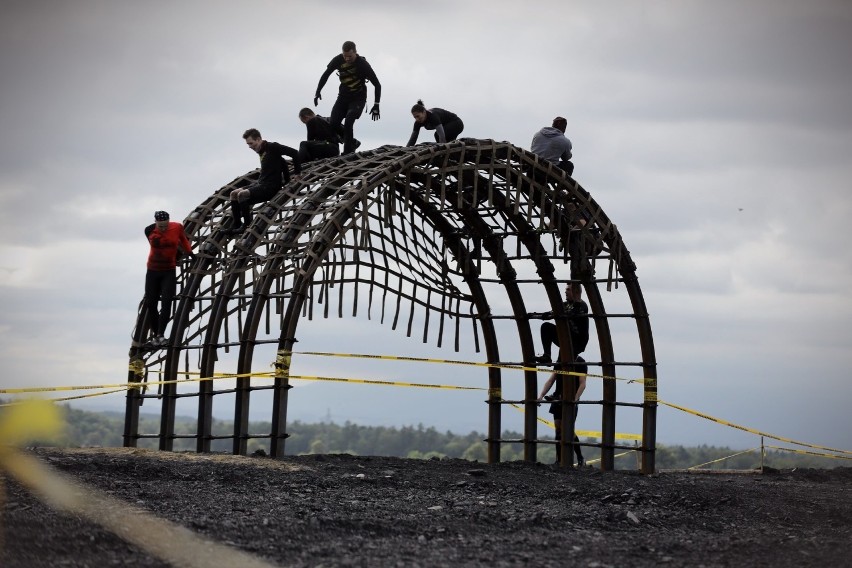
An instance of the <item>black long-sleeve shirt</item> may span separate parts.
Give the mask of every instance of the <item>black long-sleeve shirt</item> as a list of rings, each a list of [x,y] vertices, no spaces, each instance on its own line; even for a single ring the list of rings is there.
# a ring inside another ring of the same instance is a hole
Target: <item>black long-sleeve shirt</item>
[[[426,110],[426,119],[423,124],[415,121],[412,134],[406,146],[412,146],[416,143],[421,127],[427,130],[436,130],[438,135],[438,142],[446,142],[446,137],[444,133],[443,125],[459,119],[455,113],[437,107]]]
[[[338,141],[338,135],[325,118],[318,115],[316,115],[306,123],[308,141],[323,141],[337,143]]]
[[[338,71],[340,80],[339,97],[350,99],[367,99],[366,80],[374,84],[375,92],[374,102],[379,104],[381,97],[381,85],[371,66],[363,56],[357,56],[353,62],[349,63],[344,60],[343,54],[337,54],[329,63],[319,81],[316,93],[319,94],[330,76],[334,71]]]
[[[275,188],[280,188],[283,179],[284,184],[289,183],[289,170],[286,161],[283,156],[288,156],[292,158],[295,174],[301,174],[301,164],[298,155],[298,151],[290,147],[274,142],[263,141],[259,154],[260,160],[260,174],[257,184],[264,187]]]

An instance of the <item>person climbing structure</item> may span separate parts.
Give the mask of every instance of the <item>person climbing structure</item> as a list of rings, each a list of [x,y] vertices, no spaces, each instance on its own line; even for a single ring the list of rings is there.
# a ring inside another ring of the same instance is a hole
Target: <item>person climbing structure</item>
[[[191,255],[191,246],[181,223],[170,222],[167,211],[158,211],[154,213],[155,223],[145,227],[144,233],[150,245],[145,283],[145,297],[144,301],[152,334],[150,345],[156,348],[165,346],[167,342],[163,334],[171,315],[171,310],[176,290],[176,267],[179,253]],[[158,305],[162,301],[162,310],[158,313]]]

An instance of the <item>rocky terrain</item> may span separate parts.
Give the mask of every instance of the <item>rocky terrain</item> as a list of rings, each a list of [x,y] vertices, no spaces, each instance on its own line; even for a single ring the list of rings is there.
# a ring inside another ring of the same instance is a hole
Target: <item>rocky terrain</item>
[[[665,472],[647,476],[632,472],[601,472],[592,468],[565,470],[548,465],[514,462],[491,465],[455,459],[416,460],[342,455],[293,456],[282,459],[167,453],[128,449],[66,450],[43,448],[28,452],[72,479],[126,504],[128,517],[140,509],[189,530],[172,531],[154,541],[154,547],[181,547],[191,533],[275,566],[659,566],[851,566],[852,539],[852,468],[710,474]],[[57,512],[5,474],[5,499],[2,509],[3,542],[0,565],[9,568],[55,567],[174,566],[76,513]]]

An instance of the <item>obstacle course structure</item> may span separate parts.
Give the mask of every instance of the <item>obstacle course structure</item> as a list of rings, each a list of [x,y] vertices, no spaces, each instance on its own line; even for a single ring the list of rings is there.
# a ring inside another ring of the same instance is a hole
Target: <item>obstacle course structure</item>
[[[129,381],[141,385],[128,391],[124,446],[135,446],[140,438],[157,438],[161,450],[172,450],[175,438],[195,438],[197,452],[211,451],[214,398],[228,395],[234,404],[233,454],[245,454],[249,438],[267,438],[271,456],[284,456],[291,359],[299,325],[307,325],[321,306],[323,318],[330,317],[330,295],[336,295],[339,318],[351,302],[351,317],[368,317],[412,336],[414,322],[422,323],[422,340],[443,347],[468,342],[484,357],[487,387],[488,461],[499,462],[501,443],[523,443],[525,459],[534,461],[539,440],[536,414],[538,322],[526,307],[532,298],[550,303],[565,361],[574,360],[561,294],[567,281],[581,281],[590,310],[590,344],[600,352],[600,361],[589,360],[589,372],[603,376],[601,400],[583,402],[601,407],[601,469],[613,469],[615,450],[637,448],[616,443],[616,410],[634,408],[642,412],[641,470],[653,473],[656,430],[656,363],[650,324],[633,261],[617,229],[593,199],[575,180],[531,153],[505,142],[465,139],[454,142],[403,147],[390,146],[310,163],[270,201],[256,206],[253,224],[238,238],[225,235],[230,225],[229,192],[257,180],[258,170],[239,177],[209,197],[183,220],[196,255],[180,266],[177,297],[165,348],[153,351],[143,349],[148,332],[146,309],[141,306],[130,351]],[[252,393],[271,390],[271,432],[248,432]],[[501,440],[501,416],[508,403],[525,409],[523,439]],[[175,434],[175,410],[178,399],[197,398],[197,430],[189,434]],[[149,435],[139,432],[139,408],[147,400],[160,405],[160,431]],[[637,348],[618,361],[612,325],[629,321]],[[502,397],[505,367],[522,367],[523,396],[515,401]],[[631,373],[643,383],[641,400],[618,400],[617,378]],[[216,380],[182,381],[189,377],[216,377],[227,360],[234,388],[221,388]],[[608,313],[603,298],[620,289],[627,297]],[[257,378],[253,368],[270,369],[276,368],[271,378]],[[565,432],[573,431],[573,420],[564,420]]]

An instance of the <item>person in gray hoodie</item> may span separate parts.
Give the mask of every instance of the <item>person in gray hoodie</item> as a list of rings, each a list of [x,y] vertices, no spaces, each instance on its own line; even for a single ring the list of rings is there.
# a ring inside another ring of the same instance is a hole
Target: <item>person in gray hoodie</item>
[[[562,117],[556,117],[551,127],[545,127],[535,134],[532,140],[531,151],[535,154],[565,171],[569,176],[573,174],[574,166],[571,161],[572,155],[572,145],[570,141],[564,134],[567,127],[567,120]]]

